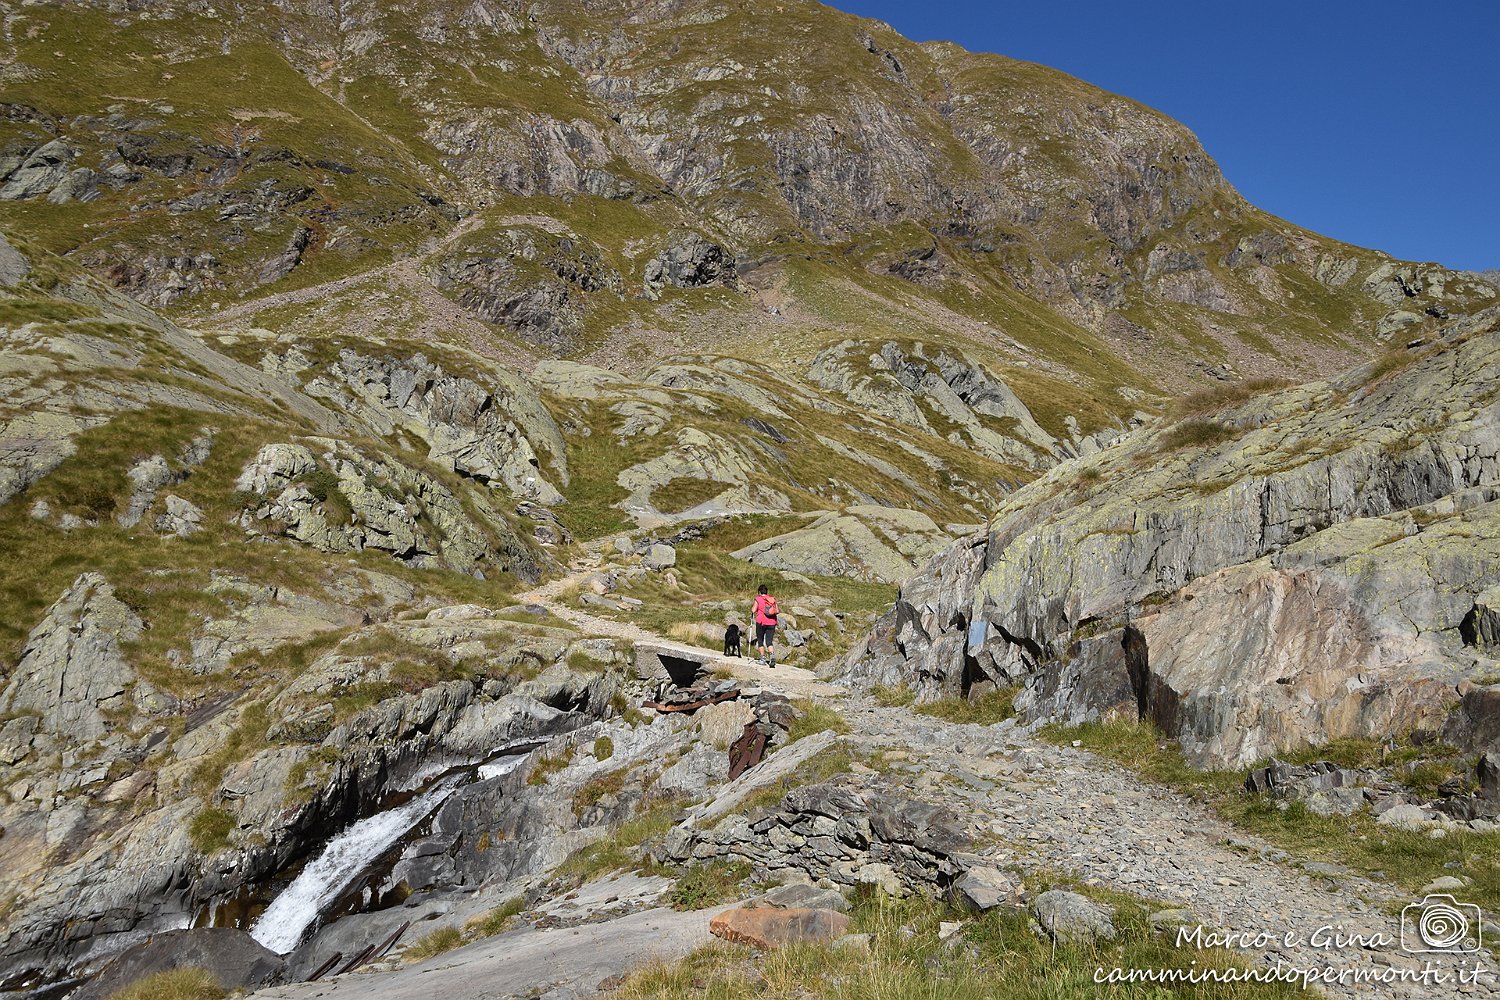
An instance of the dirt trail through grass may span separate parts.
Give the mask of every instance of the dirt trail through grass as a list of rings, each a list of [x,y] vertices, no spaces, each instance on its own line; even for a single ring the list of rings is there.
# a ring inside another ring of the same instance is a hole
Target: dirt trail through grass
[[[398,279],[419,292],[424,287],[437,297],[442,298],[418,272],[422,264],[481,226],[484,220],[478,216],[472,216],[461,221],[450,230],[429,241],[416,255],[320,284],[257,297],[214,312],[190,317],[183,321],[186,326],[220,326],[280,306],[309,303],[324,299],[376,278]],[[429,304],[426,296],[422,296],[424,306]]]
[[[718,652],[671,639],[631,623],[617,621],[590,614],[564,603],[563,596],[579,585],[582,580],[597,572],[597,566],[591,565],[549,582],[517,598],[520,602],[538,605],[587,634],[615,638],[637,643],[645,643],[684,653],[695,659],[703,659],[710,669],[727,673],[737,679],[794,698],[843,698],[847,693],[845,689],[820,680],[812,672],[802,668],[784,665],[769,668],[748,657],[725,657]]]

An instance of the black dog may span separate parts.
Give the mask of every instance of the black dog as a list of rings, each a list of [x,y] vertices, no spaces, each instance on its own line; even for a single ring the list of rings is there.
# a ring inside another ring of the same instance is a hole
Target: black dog
[[[724,656],[741,657],[741,628],[736,622],[727,627],[724,638]]]

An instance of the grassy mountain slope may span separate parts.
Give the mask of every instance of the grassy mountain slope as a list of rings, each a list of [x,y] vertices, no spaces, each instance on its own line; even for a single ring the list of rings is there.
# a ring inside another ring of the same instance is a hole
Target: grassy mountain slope
[[[365,1],[330,11],[292,6],[199,8],[164,2],[132,14],[81,4],[18,9],[11,37],[0,170],[32,170],[15,212],[17,229],[99,272],[138,298],[212,323],[218,305],[257,301],[234,318],[319,335],[371,326],[353,314],[374,297],[387,324],[514,358],[517,348],[635,368],[686,345],[723,347],[781,367],[761,332],[770,309],[796,338],[817,338],[833,325],[889,325],[913,334],[968,337],[1030,365],[1050,366],[1117,414],[1120,373],[1094,371],[1078,354],[1116,356],[1162,392],[1241,374],[1321,374],[1452,308],[1489,299],[1490,287],[1428,267],[1409,268],[1300,230],[1245,205],[1186,129],[1153,111],[1045,68],[940,44],[914,45],[883,26],[802,1],[769,8],[707,3],[425,4],[408,12]],[[693,232],[735,261],[740,278],[692,272],[652,281],[651,261]],[[298,305],[275,296],[417,256],[421,266],[381,272]],[[119,58],[89,61],[88,48],[105,36]]]

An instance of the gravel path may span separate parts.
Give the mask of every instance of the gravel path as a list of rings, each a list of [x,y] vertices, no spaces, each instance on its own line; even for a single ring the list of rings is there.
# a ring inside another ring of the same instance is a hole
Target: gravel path
[[[958,726],[851,698],[841,709],[855,728],[851,741],[894,757],[895,781],[909,786],[914,796],[941,785],[940,799],[989,829],[998,844],[986,851],[998,864],[1041,873],[1065,874],[1191,912],[1205,927],[1267,938],[1261,946],[1242,949],[1270,967],[1349,970],[1346,975],[1416,976],[1430,958],[1436,972],[1425,981],[1324,983],[1320,988],[1331,996],[1413,998],[1498,995],[1495,963],[1485,954],[1478,983],[1457,983],[1458,968],[1475,966],[1472,957],[1412,954],[1401,950],[1399,908],[1414,901],[1392,888],[1328,866],[1304,865],[1222,821],[1204,807],[1087,752],[1038,742],[1019,727]],[[1316,932],[1325,927],[1383,942],[1324,943]]]
[[[852,729],[846,740],[893,760],[893,782],[907,785],[913,797],[944,802],[966,814],[995,838],[988,852],[998,865],[1047,874],[1064,874],[1190,912],[1204,927],[1243,935],[1256,946],[1240,948],[1268,967],[1344,972],[1346,980],[1318,985],[1327,995],[1353,997],[1500,996],[1496,964],[1486,953],[1476,982],[1458,982],[1459,968],[1474,969],[1475,957],[1408,953],[1402,949],[1399,910],[1414,900],[1395,889],[1332,866],[1301,862],[1224,822],[1205,807],[1089,752],[1043,743],[1013,722],[994,727],[952,724],[903,709],[884,708],[795,668],[767,669],[665,639],[635,625],[594,616],[562,604],[561,595],[599,567],[589,565],[519,598],[542,605],[585,632],[687,650],[762,686],[798,697],[838,698]],[[1363,940],[1324,940],[1334,932]],[[1355,975],[1382,977],[1388,981],[1352,981]]]
[[[229,307],[206,314],[190,317],[183,322],[186,326],[219,326],[277,306],[314,302],[373,279],[415,274],[420,265],[480,226],[484,220],[477,216],[472,216],[461,221],[452,229],[425,244],[414,258],[407,258],[341,278],[315,285],[253,298]]]

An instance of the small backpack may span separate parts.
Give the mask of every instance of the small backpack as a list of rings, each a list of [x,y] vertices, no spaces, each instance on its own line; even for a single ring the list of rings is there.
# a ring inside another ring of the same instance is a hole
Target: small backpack
[[[778,619],[779,615],[777,602],[774,597],[768,595],[764,608],[764,614],[770,619],[774,621]]]

